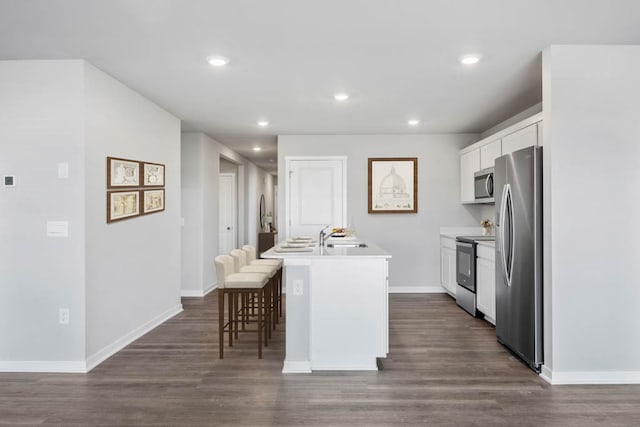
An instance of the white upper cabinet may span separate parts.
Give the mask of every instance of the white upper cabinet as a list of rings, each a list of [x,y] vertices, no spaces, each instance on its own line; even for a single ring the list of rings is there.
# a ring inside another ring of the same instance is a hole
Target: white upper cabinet
[[[505,136],[502,140],[502,155],[507,154],[518,150],[524,148],[538,145],[538,127],[536,123]]]
[[[471,145],[460,150],[461,203],[487,203],[482,201],[475,202],[474,191],[474,173],[480,170],[493,167],[497,158],[501,156],[526,147],[542,145],[542,112],[530,117],[497,132]]]
[[[475,198],[474,191],[474,173],[480,170],[480,150],[475,150],[464,153],[462,153],[460,157],[461,185],[461,203],[469,202],[473,202]]]
[[[502,144],[500,139],[498,139],[480,147],[480,168],[483,169],[494,167],[495,159],[502,155]]]

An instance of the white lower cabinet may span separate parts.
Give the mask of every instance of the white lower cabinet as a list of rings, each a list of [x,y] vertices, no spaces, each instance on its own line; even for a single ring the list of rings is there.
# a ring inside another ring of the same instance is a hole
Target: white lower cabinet
[[[477,248],[476,271],[477,277],[476,288],[477,296],[477,309],[484,314],[486,320],[495,325],[495,248],[478,244]]]
[[[451,238],[441,237],[441,262],[440,281],[441,285],[450,295],[455,296],[456,292],[456,257],[455,240]]]

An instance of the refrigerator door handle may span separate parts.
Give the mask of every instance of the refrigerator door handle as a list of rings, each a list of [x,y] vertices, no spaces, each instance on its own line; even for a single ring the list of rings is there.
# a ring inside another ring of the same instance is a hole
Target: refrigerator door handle
[[[508,281],[508,285],[511,286],[512,282],[513,266],[514,262],[515,248],[515,232],[516,228],[514,222],[515,218],[513,202],[513,198],[510,185],[509,184],[508,195],[507,208],[510,216],[509,221],[510,252],[509,256]]]
[[[512,268],[513,246],[511,241],[512,233],[512,212],[509,213],[509,223],[508,228],[504,221],[507,214],[508,204],[510,204],[511,193],[510,184],[505,184],[502,193],[499,219],[501,226],[500,238],[501,256],[500,258],[502,262],[506,282],[507,286],[511,286],[511,268],[509,268],[510,260]],[[505,245],[507,241],[506,236],[504,236],[509,228],[509,238],[511,247],[507,248]],[[511,260],[506,259],[509,253]]]

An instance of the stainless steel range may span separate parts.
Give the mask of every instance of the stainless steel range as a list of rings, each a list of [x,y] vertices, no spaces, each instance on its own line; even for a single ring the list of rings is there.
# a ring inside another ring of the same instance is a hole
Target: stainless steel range
[[[456,294],[456,300],[457,304],[473,316],[477,316],[476,305],[476,246],[478,241],[494,241],[496,236],[460,236],[456,238],[456,279],[457,283]]]

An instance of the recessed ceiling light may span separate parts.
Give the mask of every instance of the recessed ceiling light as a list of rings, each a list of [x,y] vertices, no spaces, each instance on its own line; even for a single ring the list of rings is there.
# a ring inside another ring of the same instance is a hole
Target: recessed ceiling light
[[[257,124],[259,126],[264,127],[269,125],[269,122],[265,120],[260,120],[262,121],[258,121]]]
[[[257,146],[255,146],[254,148],[253,146],[253,151],[257,152],[261,151],[261,147]]]
[[[412,120],[408,120],[408,124],[412,126],[415,126],[419,124],[420,122],[419,120],[413,119]]]
[[[480,59],[480,57],[476,55],[465,55],[467,56],[463,56],[460,60],[461,63],[465,65],[472,65],[478,63]]]
[[[221,56],[210,56],[207,60],[211,66],[221,67],[226,65],[229,63],[229,59],[225,57]]]
[[[334,99],[338,101],[346,101],[349,97],[350,96],[346,93],[338,93],[334,95]]]

